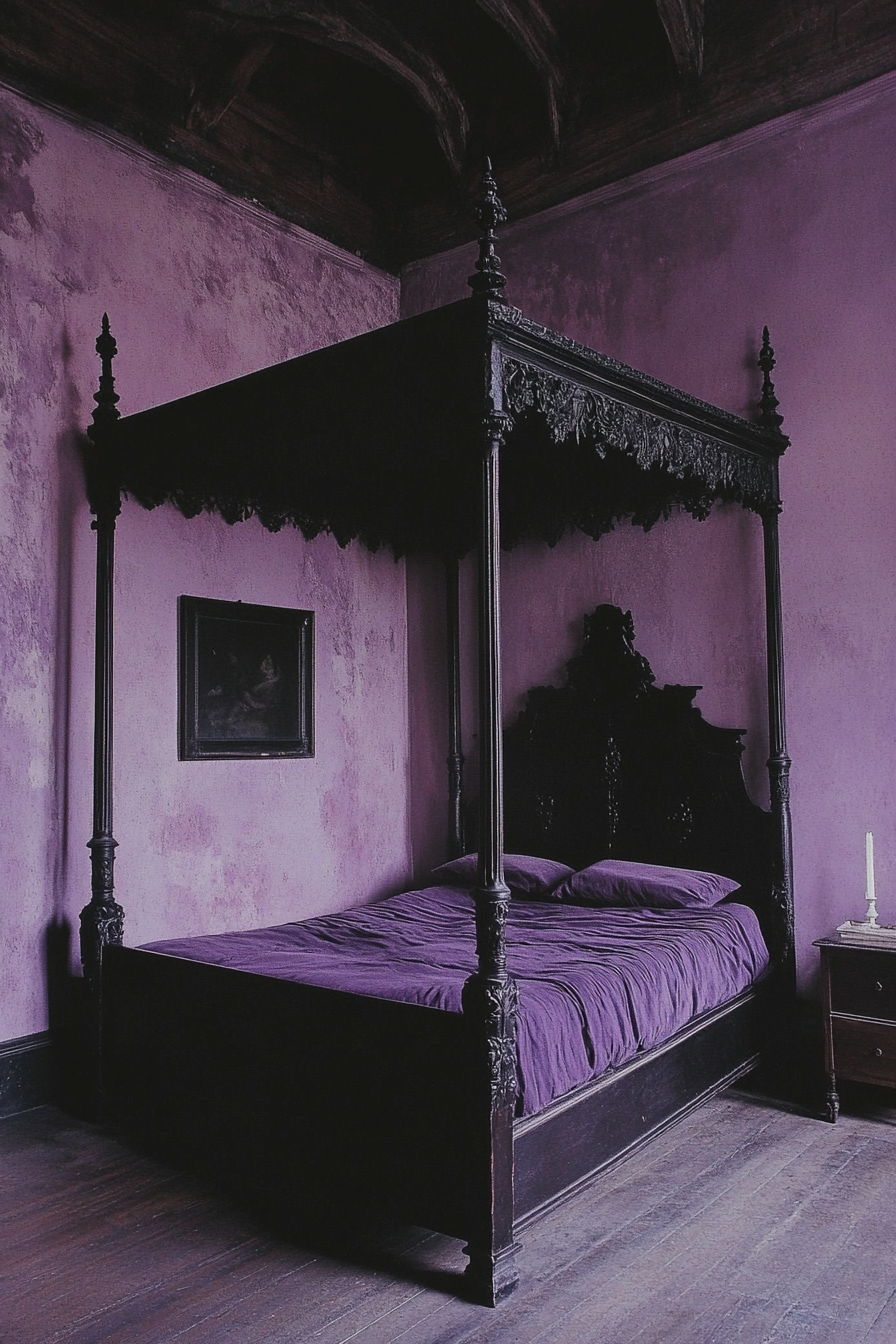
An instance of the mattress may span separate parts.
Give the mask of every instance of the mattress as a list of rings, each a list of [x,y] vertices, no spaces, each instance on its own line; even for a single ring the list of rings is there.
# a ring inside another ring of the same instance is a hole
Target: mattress
[[[748,907],[730,901],[709,909],[601,909],[513,899],[507,923],[508,967],[519,983],[520,1005],[518,1036],[519,1115],[535,1114],[560,1096],[670,1038],[692,1018],[735,997],[767,971],[769,958],[755,915]],[[419,1004],[460,1013],[463,983],[476,968],[473,899],[468,889],[441,886],[408,892],[337,914],[266,928],[151,943],[145,950],[352,993]]]

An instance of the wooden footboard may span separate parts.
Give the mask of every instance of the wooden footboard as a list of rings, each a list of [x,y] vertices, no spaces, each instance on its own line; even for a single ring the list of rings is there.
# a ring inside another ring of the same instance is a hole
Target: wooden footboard
[[[389,1209],[410,1221],[459,1237],[470,1236],[469,1154],[473,1132],[471,1058],[467,1028],[462,1015],[307,986],[135,949],[111,946],[104,957],[104,1094],[107,1113],[153,1146],[207,1172],[294,1221],[365,1205]]]

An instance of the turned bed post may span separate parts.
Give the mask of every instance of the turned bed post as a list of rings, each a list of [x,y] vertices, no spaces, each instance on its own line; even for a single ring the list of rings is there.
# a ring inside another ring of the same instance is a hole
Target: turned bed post
[[[516,1048],[517,984],[506,970],[506,925],[510,896],[503,872],[503,816],[502,713],[500,649],[500,567],[499,450],[512,420],[496,403],[501,395],[492,375],[483,422],[480,534],[478,553],[479,682],[479,856],[475,903],[477,970],[464,984],[463,1007],[474,1034],[477,1068],[476,1090],[473,1099],[470,1186],[471,1224],[468,1246],[468,1280],[476,1296],[492,1306],[512,1292],[518,1282],[513,1235],[513,1114],[517,1091]],[[469,282],[477,300],[503,300],[504,280],[494,248],[494,226],[505,218],[488,161],[476,217],[483,230],[475,275]]]
[[[88,433],[92,448],[88,461],[88,491],[97,541],[93,777],[93,834],[88,844],[91,860],[91,899],[80,914],[80,947],[87,992],[88,1067],[94,1107],[99,1106],[101,1083],[101,972],[104,947],[122,942],[124,911],[115,900],[113,874],[116,843],[113,832],[112,770],[113,750],[113,622],[114,544],[116,519],[120,511],[120,497],[112,453],[115,424],[119,417],[111,363],[117,350],[105,313],[96,349],[102,361],[98,392],[93,395],[96,403]]]
[[[778,870],[774,875],[774,898],[779,940],[779,952],[789,991],[795,990],[795,968],[792,839],[789,775],[792,764],[787,752],[786,735],[783,627],[778,522],[781,511],[778,478],[778,465],[775,461],[770,496],[762,510],[766,607],[769,742],[768,764],[771,808],[777,835],[776,859]],[[760,407],[760,424],[778,433],[783,421],[771,376],[776,360],[770,343],[768,327],[764,327],[759,364],[764,375]]]
[[[448,557],[445,562],[447,686],[448,702],[448,754],[447,758],[448,780],[448,858],[452,859],[464,854],[463,770],[460,662],[459,565],[457,557]]]

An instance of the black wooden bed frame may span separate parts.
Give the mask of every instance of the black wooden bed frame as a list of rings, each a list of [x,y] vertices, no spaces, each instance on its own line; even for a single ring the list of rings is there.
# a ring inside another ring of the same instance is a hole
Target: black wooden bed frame
[[[516,1285],[515,1236],[532,1219],[755,1065],[768,1038],[768,1018],[793,987],[792,873],[778,551],[778,459],[786,446],[771,377],[775,357],[764,332],[759,424],[720,411],[529,321],[505,301],[493,230],[505,217],[488,169],[479,206],[480,252],[468,299],[119,422],[108,319],[96,346],[103,365],[90,434],[88,485],[97,539],[96,717],[92,898],[82,913],[81,948],[90,1009],[93,1082],[98,1107],[165,1147],[223,1175],[252,1195],[284,1200],[311,1216],[367,1203],[467,1241],[469,1289],[480,1300],[494,1305]],[[123,491],[148,508],[171,501],[187,515],[214,509],[231,521],[254,514],[272,530],[285,523],[407,553],[434,550],[446,563],[449,623],[449,849],[461,852],[463,813],[458,680],[457,561],[475,547],[479,563],[479,872],[475,894],[478,967],[466,983],[461,1014],[295,984],[122,946],[124,912],[114,897],[112,807],[112,612],[114,536]],[[507,967],[498,547],[535,537],[552,542],[571,527],[598,537],[623,516],[647,526],[677,506],[703,518],[716,501],[736,501],[761,516],[765,550],[771,813],[754,806],[743,787],[740,732],[711,728],[692,704],[695,688],[659,687],[634,646],[630,616],[602,607],[586,623],[585,651],[570,664],[565,687],[537,689],[507,738],[507,849],[561,858],[578,867],[606,855],[714,869],[738,879],[760,918],[774,965],[766,981],[691,1023],[670,1041],[524,1119],[514,1118],[517,986]]]

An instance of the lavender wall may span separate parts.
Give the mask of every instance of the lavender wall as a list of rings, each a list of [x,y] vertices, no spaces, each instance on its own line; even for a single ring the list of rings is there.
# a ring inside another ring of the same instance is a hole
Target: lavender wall
[[[99,364],[92,347],[105,308],[122,351],[116,365],[122,411],[129,412],[390,321],[397,315],[398,281],[132,148],[0,91],[0,347],[2,364],[0,493],[0,1042],[46,1027],[45,940],[54,923],[64,939],[89,895],[92,616],[93,542],[79,468],[77,432],[88,423]],[[270,536],[253,522],[231,528],[210,517],[187,522],[169,508],[149,514],[126,502],[118,528],[116,677],[118,893],[128,912],[127,941],[286,919],[365,899],[407,876],[405,579],[402,565],[322,537],[309,546],[294,532]],[[317,755],[314,761],[177,763],[176,754],[176,597],[181,593],[311,608],[317,613]]]
[[[816,967],[811,941],[845,918],[864,916],[863,831],[875,831],[880,917],[896,924],[896,717],[894,713],[896,494],[896,345],[892,333],[896,280],[896,147],[896,78],[888,76],[839,99],[723,143],[505,231],[500,245],[510,300],[538,320],[738,413],[750,415],[759,390],[754,361],[763,322],[769,322],[779,359],[776,381],[792,446],[782,465],[783,518],[781,527],[795,851],[797,936],[801,982],[811,989]],[[704,525],[676,517],[646,538],[627,526],[595,546],[570,537],[553,551],[515,553],[503,565],[508,712],[528,683],[554,678],[574,645],[580,614],[601,600],[613,600],[633,609],[640,643],[661,681],[705,684],[698,701],[710,719],[751,729],[750,780],[767,800],[756,768],[766,753],[759,523],[735,510],[722,510]],[[412,266],[403,277],[403,307],[408,314],[460,297],[471,259],[467,249]],[[415,570],[409,584],[412,669],[426,662],[417,637],[426,575]],[[413,824],[417,853],[426,855],[438,846],[423,810]],[[416,800],[435,787],[431,771],[415,758]],[[411,705],[412,720],[429,721],[425,709]]]

